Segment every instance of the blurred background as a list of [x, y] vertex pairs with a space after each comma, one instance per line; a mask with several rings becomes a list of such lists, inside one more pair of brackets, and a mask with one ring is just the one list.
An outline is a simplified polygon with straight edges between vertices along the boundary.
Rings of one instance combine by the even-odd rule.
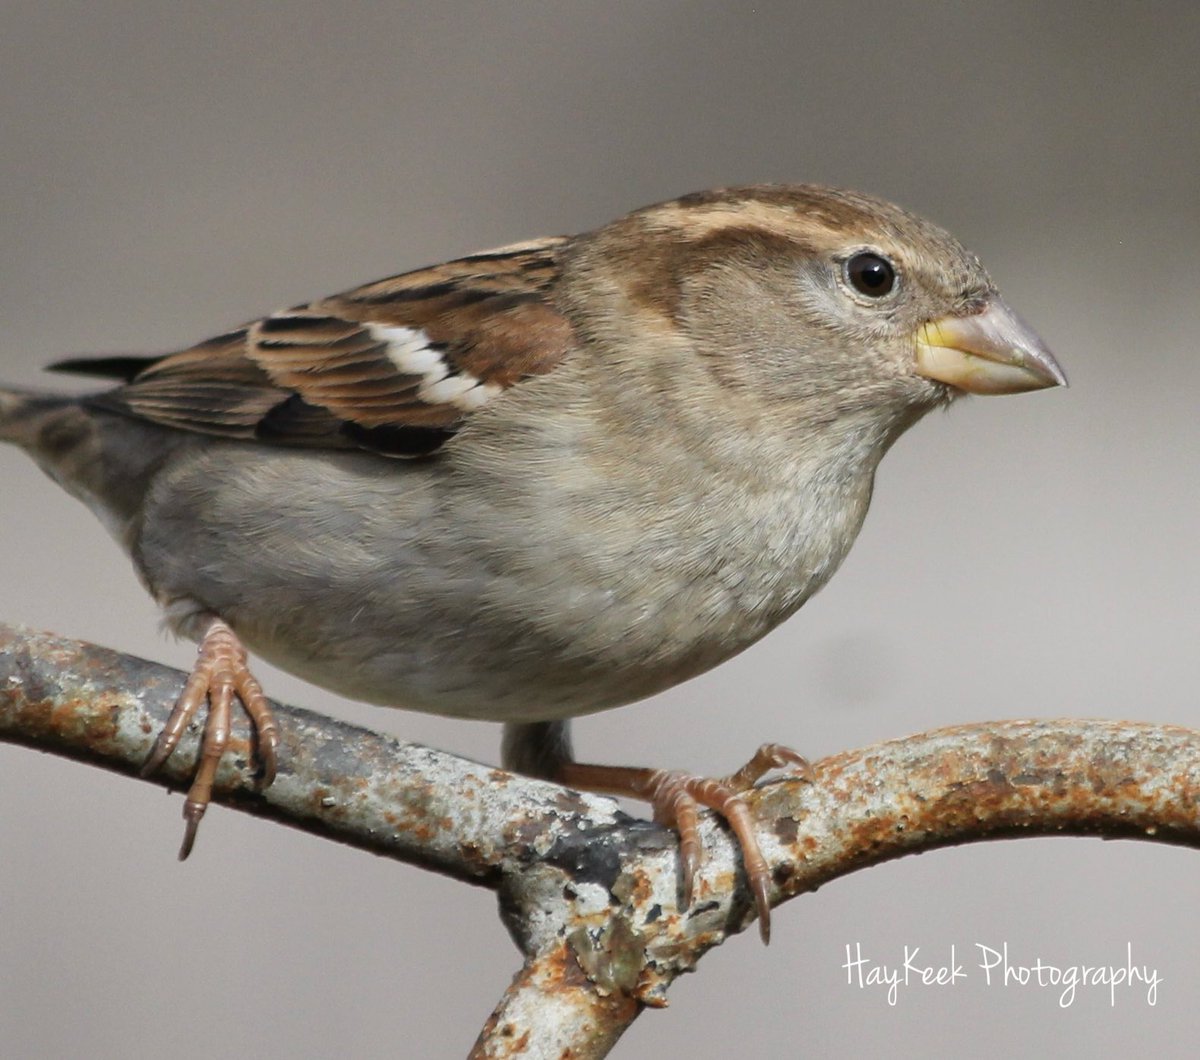
[[[851, 186], [892, 198], [940, 222], [980, 254], [1011, 303], [1039, 329], [1071, 377], [1071, 390], [966, 402], [921, 424], [884, 460], [868, 524], [841, 574], [787, 625], [721, 669], [644, 703], [582, 720], [575, 737], [585, 759], [729, 771], [762, 740], [783, 740], [813, 757], [946, 724], [1019, 716], [1127, 717], [1200, 726], [1196, 652], [1200, 522], [1196, 248], [1200, 234], [1200, 4], [1184, 3], [424, 3], [44, 2], [0, 8], [0, 380], [38, 386], [40, 366], [67, 353], [174, 349], [281, 306], [475, 249], [594, 226], [639, 205], [721, 183], [805, 180]], [[188, 864], [176, 863], [182, 796], [22, 749], [0, 746], [0, 1053], [6, 1056], [463, 1056], [519, 963], [489, 893], [214, 807]], [[751, 931], [714, 953], [626, 1035], [616, 1055], [1113, 1055], [1194, 1055], [1200, 970], [1196, 853], [1144, 843], [1040, 839], [941, 851], [862, 872], [780, 909], [767, 951]], [[194, 650], [161, 634], [155, 608], [99, 524], [15, 451], [0, 450], [0, 616], [186, 667]], [[902, 991], [897, 1004], [846, 984], [846, 945], [895, 966], [909, 944], [934, 963], [1007, 942], [1014, 961], [1120, 965], [1127, 947], [1163, 979], [1153, 1008], [1141, 990], [1085, 990], [1065, 1009], [1054, 991], [984, 986], [980, 972], [951, 989]], [[270, 695], [483, 760], [497, 761], [499, 728], [350, 704], [259, 664]]]

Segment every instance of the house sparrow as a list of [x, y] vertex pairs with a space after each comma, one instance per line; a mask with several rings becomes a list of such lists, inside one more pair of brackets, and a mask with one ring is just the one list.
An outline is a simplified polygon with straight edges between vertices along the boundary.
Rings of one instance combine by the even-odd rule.
[[965, 392], [1003, 394], [1065, 384], [1064, 375], [1037, 336], [1005, 305], [979, 261], [943, 230], [886, 202], [857, 193], [805, 185], [721, 188], [645, 208], [582, 236], [545, 238], [467, 256], [281, 311], [174, 354], [64, 361], [56, 369], [113, 378], [116, 387], [80, 397], [0, 391], [0, 437], [23, 446], [56, 481], [86, 503], [128, 552], [176, 632], [200, 641], [197, 665], [146, 766], [161, 765], [200, 706], [209, 705], [199, 764], [185, 804], [185, 857], [209, 800], [236, 695], [252, 718], [265, 782], [273, 777], [278, 731], [260, 687], [247, 670], [246, 648], [315, 683], [370, 703], [504, 722], [505, 766], [593, 790], [644, 797], [680, 834], [684, 903], [699, 861], [698, 808], [715, 808], [735, 829], [766, 939], [770, 880], [741, 793], [770, 768], [805, 765], [794, 751], [768, 744], [738, 774], [716, 781], [668, 771], [580, 764], [570, 754], [569, 718], [641, 699], [709, 669], [747, 647], [790, 615], [831, 577], [861, 528], [879, 459], [905, 428]]

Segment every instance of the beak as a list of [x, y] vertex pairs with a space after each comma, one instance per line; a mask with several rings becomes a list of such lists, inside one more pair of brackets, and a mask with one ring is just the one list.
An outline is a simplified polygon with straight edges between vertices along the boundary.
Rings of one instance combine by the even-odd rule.
[[947, 316], [927, 323], [918, 330], [916, 346], [916, 369], [919, 374], [971, 393], [982, 394], [1007, 394], [1067, 385], [1065, 375], [1038, 335], [1012, 311], [1000, 297], [993, 296], [981, 312], [965, 316]]

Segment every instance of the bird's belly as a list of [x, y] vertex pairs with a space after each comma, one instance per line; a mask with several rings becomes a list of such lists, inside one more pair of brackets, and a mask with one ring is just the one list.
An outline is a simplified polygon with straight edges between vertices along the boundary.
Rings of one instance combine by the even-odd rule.
[[716, 665], [737, 649], [725, 645], [718, 651], [695, 650], [686, 656], [637, 666], [608, 666], [606, 657], [620, 654], [618, 644], [589, 658], [578, 650], [566, 653], [543, 643], [499, 643], [495, 637], [463, 637], [461, 628], [447, 629], [426, 623], [404, 647], [390, 641], [364, 657], [359, 644], [352, 652], [339, 652], [321, 629], [295, 629], [282, 637], [235, 619], [234, 624], [251, 650], [285, 670], [342, 695], [365, 702], [457, 717], [499, 721], [553, 720], [590, 713], [642, 699]]
[[[763, 541], [748, 539], [745, 528], [701, 526], [692, 534], [648, 522], [636, 506], [574, 507], [560, 483], [553, 488], [560, 510], [552, 519], [536, 499], [507, 491], [490, 498], [479, 482], [464, 490], [453, 474], [414, 474], [377, 458], [296, 452], [261, 462], [246, 446], [212, 445], [166, 470], [151, 492], [134, 556], [151, 588], [186, 633], [189, 616], [215, 612], [231, 624], [252, 651], [307, 680], [358, 700], [454, 716], [502, 720], [546, 720], [597, 711], [648, 696], [708, 669], [746, 647], [789, 614], [831, 574], [853, 534], [831, 546], [827, 529], [815, 534], [813, 549], [780, 544], [781, 531], [766, 526]], [[803, 537], [803, 522], [790, 513], [781, 526]]]
[[299, 598], [293, 571], [287, 572], [287, 599], [273, 598], [271, 584], [280, 574], [262, 563], [219, 610], [258, 655], [314, 683], [361, 701], [454, 716], [505, 721], [549, 720], [588, 713], [638, 700], [699, 674], [737, 653], [776, 623], [763, 615], [743, 615], [726, 593], [704, 579], [670, 586], [643, 584], [639, 590], [589, 579], [585, 574], [555, 584], [510, 574], [427, 545], [418, 549], [412, 563], [377, 587], [328, 575], [313, 585], [310, 601]]

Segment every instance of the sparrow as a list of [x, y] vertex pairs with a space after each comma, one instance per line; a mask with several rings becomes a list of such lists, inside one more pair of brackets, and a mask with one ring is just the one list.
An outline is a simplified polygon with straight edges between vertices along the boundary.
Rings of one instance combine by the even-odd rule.
[[198, 711], [208, 710], [198, 765], [184, 806], [186, 858], [210, 798], [236, 698], [251, 718], [263, 784], [272, 781], [280, 730], [246, 660], [248, 650], [314, 683], [359, 701], [503, 723], [503, 765], [572, 786], [649, 800], [658, 820], [679, 830], [683, 906], [702, 858], [696, 820], [702, 807], [716, 810], [736, 833], [765, 941], [771, 880], [742, 794], [771, 768], [807, 769], [802, 756], [776, 743], [763, 746], [744, 768], [726, 778], [574, 761], [569, 719], [639, 700], [703, 672], [745, 649], [796, 611], [836, 571], [863, 524], [878, 463], [895, 440], [925, 414], [966, 394], [1006, 394], [1064, 385], [1065, 376], [1038, 336], [1005, 304], [980, 262], [944, 230], [879, 198], [821, 186], [724, 187], [649, 206], [580, 236], [544, 238], [468, 255], [276, 312], [175, 353], [66, 360], [53, 368], [110, 379], [108, 388], [78, 397], [0, 389], [0, 438], [17, 444], [96, 514], [125, 550], [175, 632], [200, 643], [194, 670], [145, 767], [161, 767]]

